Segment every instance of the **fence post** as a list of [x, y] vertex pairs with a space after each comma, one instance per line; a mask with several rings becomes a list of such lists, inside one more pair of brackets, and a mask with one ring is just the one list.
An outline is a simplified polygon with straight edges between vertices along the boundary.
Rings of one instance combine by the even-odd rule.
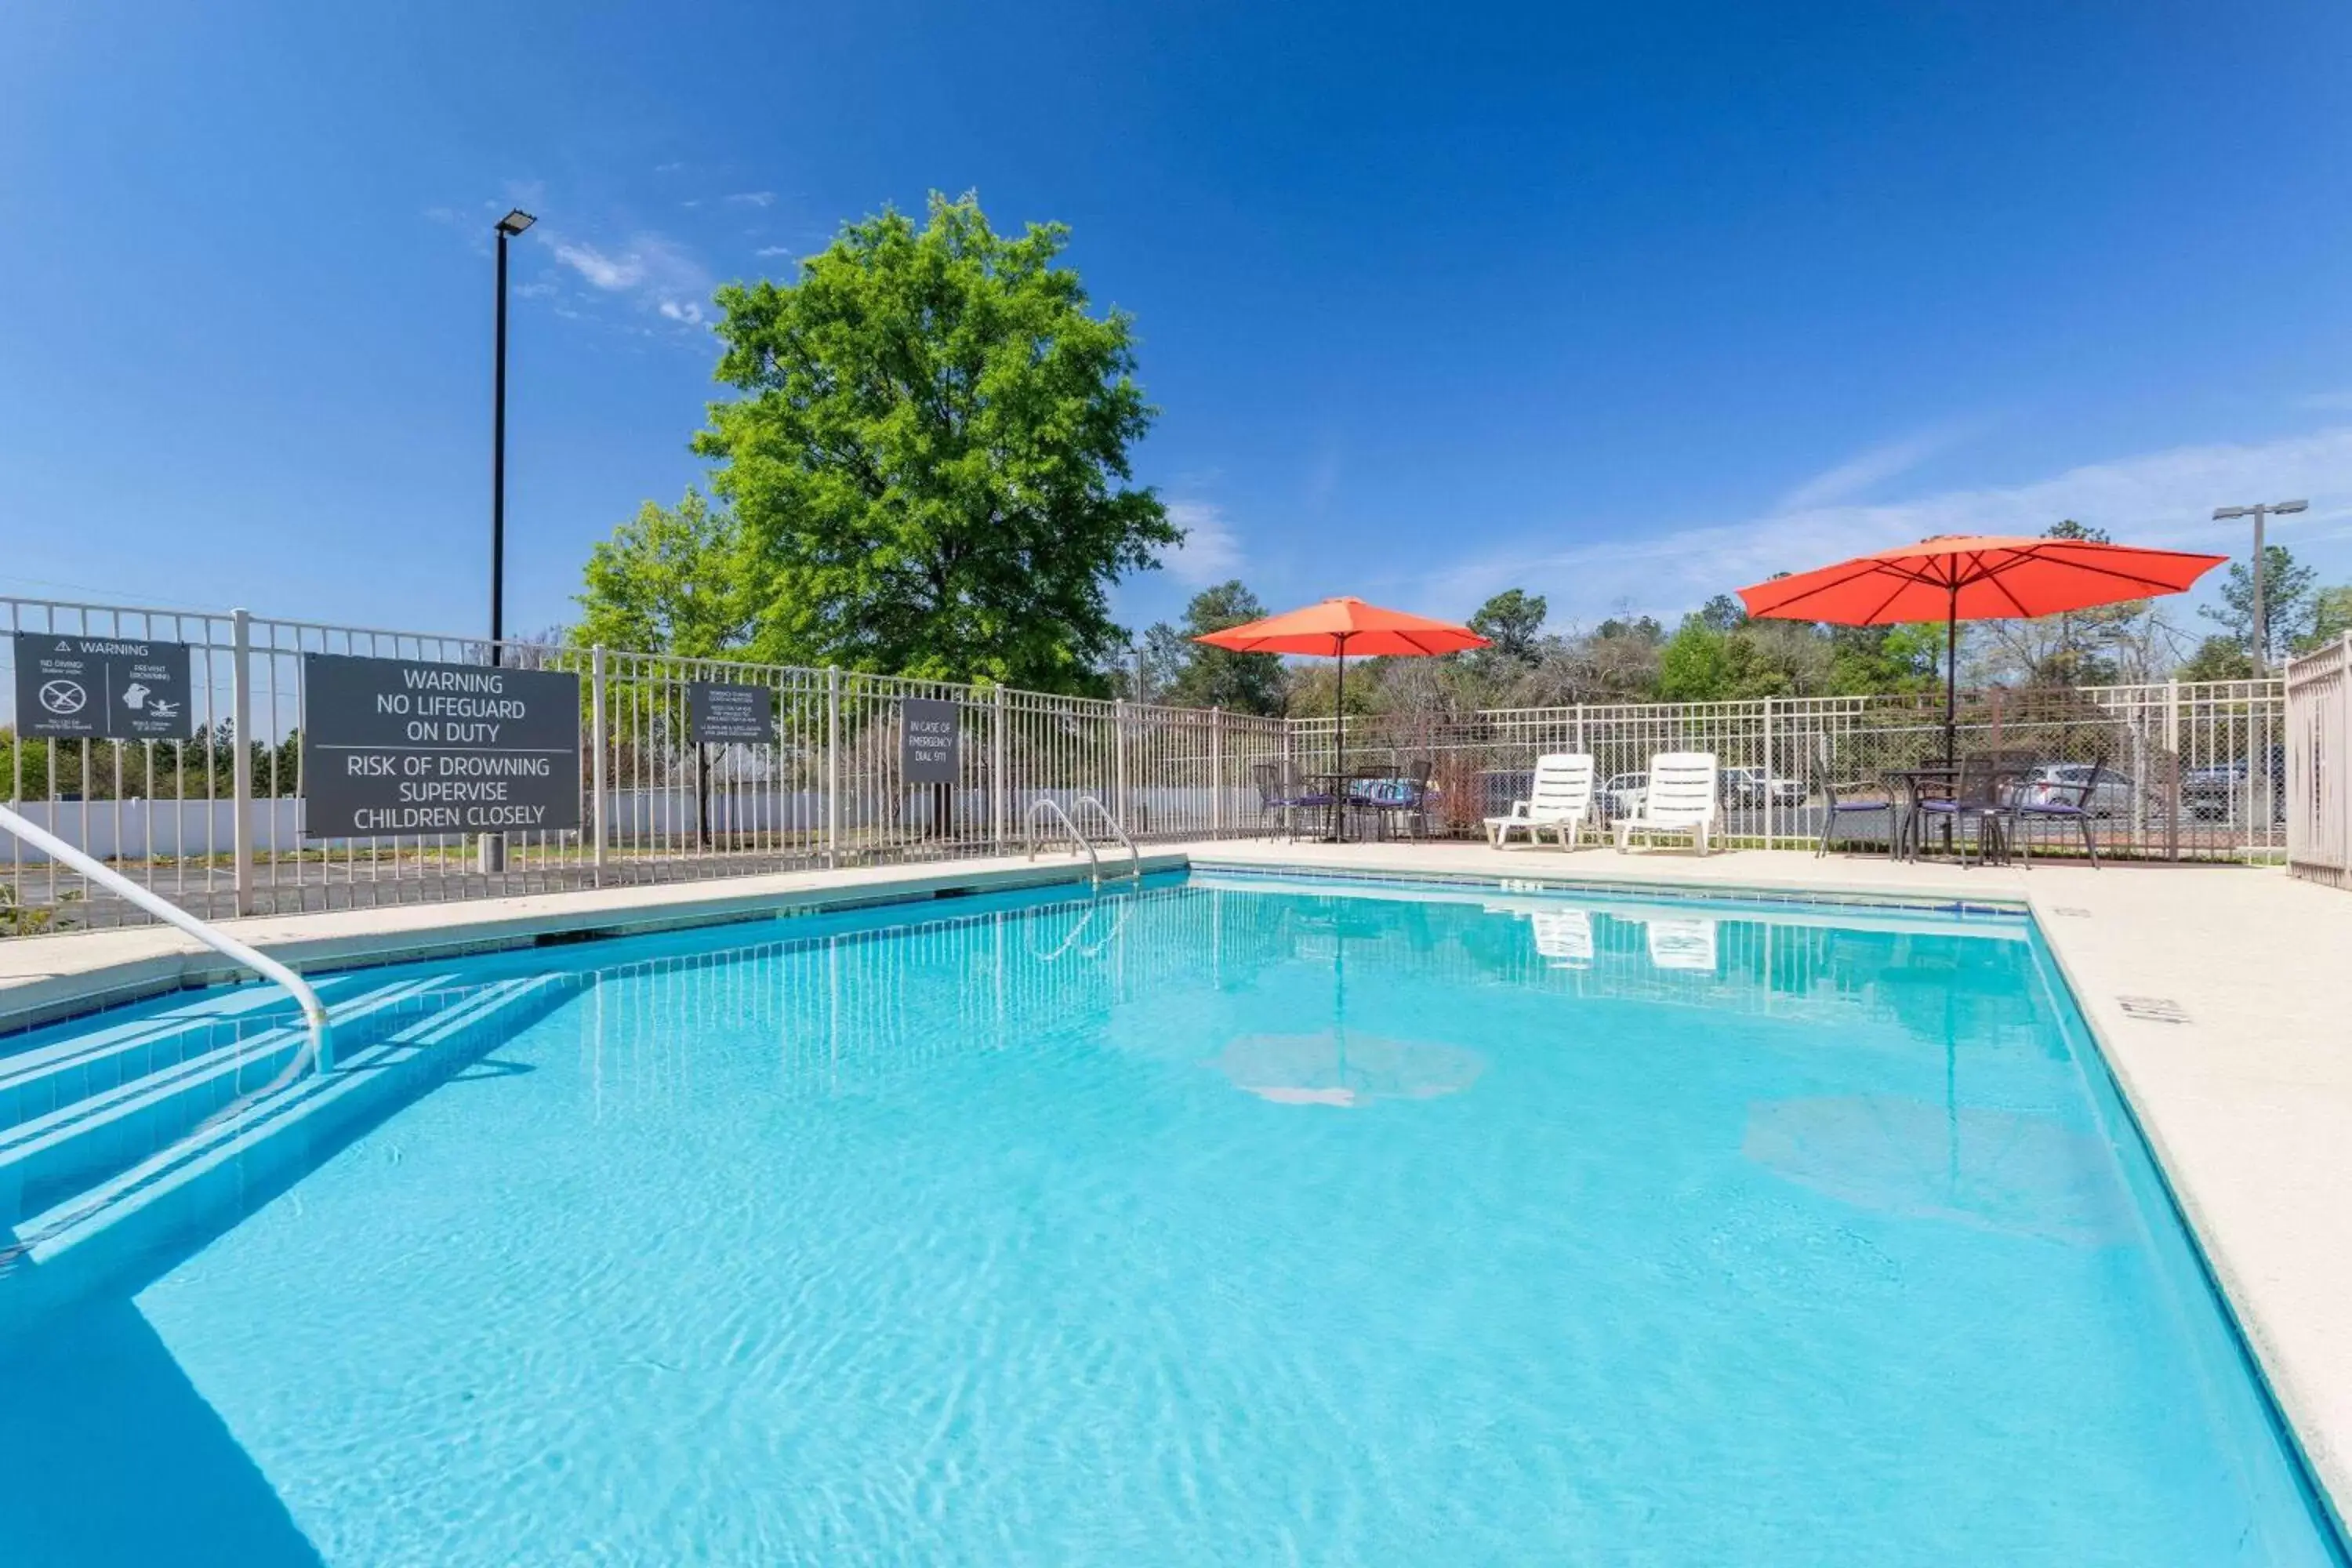
[[[1295, 736], [1298, 721], [1286, 713], [1282, 718], [1280, 762], [1278, 780], [1283, 797], [1286, 800], [1296, 795], [1297, 763]], [[1296, 819], [1294, 808], [1286, 803], [1282, 809], [1282, 826], [1286, 836], [1295, 833]]]
[[1114, 771], [1115, 818], [1122, 831], [1127, 830], [1127, 778], [1128, 774], [1127, 755], [1128, 705], [1123, 699], [1114, 703], [1114, 735], [1115, 742]]
[[2179, 723], [2179, 681], [2176, 676], [2167, 680], [2163, 721], [2163, 772], [2165, 789], [2161, 805], [2166, 816], [2167, 860], [2177, 863], [2179, 858], [2179, 826], [2182, 805], [2182, 777]]
[[1213, 709], [1211, 717], [1212, 837], [1221, 838], [1225, 829], [1227, 784], [1224, 769], [1224, 715], [1221, 705]]
[[838, 727], [840, 699], [840, 671], [838, 666], [828, 666], [826, 675], [827, 699], [825, 730], [825, 801], [826, 819], [824, 861], [828, 869], [838, 868], [841, 826]]
[[1777, 794], [1773, 771], [1774, 714], [1773, 700], [1768, 696], [1762, 700], [1762, 773], [1765, 847], [1769, 850], [1777, 847], [1774, 827], [1774, 808]]
[[1007, 761], [1008, 757], [1006, 688], [999, 684], [993, 690], [993, 712], [992, 731], [992, 837], [996, 849], [1002, 854], [1005, 846], [1008, 797]]
[[255, 876], [252, 826], [253, 791], [250, 664], [251, 638], [250, 612], [236, 608], [232, 613], [232, 673], [231, 725], [235, 743], [232, 760], [233, 798], [233, 874], [234, 910], [240, 917], [255, 911]]
[[593, 812], [592, 861], [600, 886], [607, 852], [609, 807], [605, 786], [606, 761], [608, 753], [606, 676], [606, 649], [600, 642], [592, 647], [591, 690], [592, 707], [591, 742], [592, 746], [591, 798]]

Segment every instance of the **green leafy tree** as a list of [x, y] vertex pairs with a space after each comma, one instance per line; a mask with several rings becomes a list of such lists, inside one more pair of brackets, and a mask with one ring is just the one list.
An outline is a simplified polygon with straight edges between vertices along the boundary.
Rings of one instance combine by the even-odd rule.
[[690, 489], [674, 510], [647, 500], [633, 520], [593, 546], [578, 601], [584, 614], [571, 634], [574, 643], [707, 658], [740, 648], [751, 633], [755, 573], [744, 557], [738, 528], [725, 509], [713, 508], [698, 491]]
[[1940, 664], [1945, 649], [1945, 627], [1939, 625], [1905, 625], [1832, 627], [1830, 634], [1832, 656], [1830, 680], [1832, 692], [1840, 695], [1866, 695], [1933, 689], [1941, 683]]
[[2297, 651], [2303, 653], [2315, 651], [2352, 633], [2352, 584], [2322, 589], [2315, 595], [2313, 623], [2297, 644]]
[[47, 797], [50, 791], [50, 742], [37, 737], [20, 738], [12, 727], [0, 727], [0, 799], [40, 800]]
[[1276, 655], [1240, 653], [1198, 644], [1196, 637], [1265, 617], [1265, 607], [1240, 580], [1232, 580], [1202, 589], [1188, 602], [1181, 626], [1155, 625], [1146, 637], [1147, 664], [1160, 672], [1166, 688], [1152, 693], [1157, 700], [1181, 706], [1225, 709], [1239, 712], [1271, 715], [1283, 710], [1284, 681], [1281, 661]]
[[1733, 637], [1707, 622], [1702, 614], [1690, 615], [1660, 651], [1657, 682], [1659, 696], [1672, 701], [1723, 700], [1731, 695], [1735, 684], [1737, 658]]
[[1487, 663], [1525, 666], [1537, 659], [1548, 608], [1546, 598], [1514, 588], [1490, 597], [1470, 616], [1466, 624], [1471, 630], [1488, 639], [1492, 647], [1480, 651]]
[[1826, 642], [1816, 629], [1802, 623], [1731, 619], [1718, 599], [1687, 616], [1659, 655], [1658, 692], [1664, 700], [1692, 701], [1740, 700], [1818, 693], [1827, 687], [1832, 665]]
[[[2314, 569], [2297, 563], [2286, 546], [2267, 543], [2263, 550], [2264, 583], [2265, 660], [2273, 663], [2311, 634], [2316, 612], [2316, 574]], [[2203, 606], [2200, 613], [2224, 626], [2251, 650], [2253, 637], [2252, 574], [2248, 563], [2232, 561], [2220, 588], [2222, 605]]]
[[717, 292], [723, 353], [716, 375], [743, 395], [714, 405], [697, 449], [723, 465], [713, 482], [740, 526], [755, 598], [752, 647], [764, 657], [939, 678], [981, 679], [1052, 690], [1095, 690], [1126, 636], [1109, 618], [1107, 588], [1123, 574], [1148, 568], [1183, 537], [1151, 489], [1130, 484], [1129, 451], [1155, 416], [1136, 383], [1133, 322], [1118, 310], [1093, 316], [1076, 271], [1057, 264], [1067, 229], [1034, 224], [1018, 238], [995, 234], [973, 195], [952, 201], [934, 195], [922, 226], [894, 210], [845, 226], [792, 281], [727, 285]]
[[1712, 596], [1696, 615], [1701, 623], [1716, 631], [1727, 633], [1736, 631], [1749, 623], [1749, 617], [1742, 602], [1734, 595], [1726, 594]]

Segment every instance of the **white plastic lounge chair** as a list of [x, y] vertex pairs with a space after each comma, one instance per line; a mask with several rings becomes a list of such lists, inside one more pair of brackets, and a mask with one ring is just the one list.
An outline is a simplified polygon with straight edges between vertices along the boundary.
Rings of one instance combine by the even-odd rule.
[[1635, 833], [1653, 838], [1662, 835], [1689, 835], [1698, 854], [1708, 854], [1717, 811], [1717, 760], [1713, 752], [1669, 752], [1655, 754], [1651, 761], [1645, 796], [1638, 812], [1619, 821], [1617, 827], [1617, 849], [1625, 853]]
[[1652, 965], [1658, 970], [1715, 971], [1717, 964], [1717, 922], [1711, 919], [1654, 919], [1647, 924], [1647, 943]]
[[1530, 796], [1515, 802], [1509, 815], [1485, 818], [1491, 847], [1504, 847], [1512, 831], [1526, 831], [1531, 845], [1539, 845], [1547, 830], [1555, 833], [1563, 849], [1575, 847], [1590, 817], [1595, 771], [1593, 757], [1584, 753], [1554, 753], [1537, 758]]
[[1588, 910], [1571, 909], [1529, 914], [1536, 949], [1553, 969], [1584, 969], [1591, 967], [1595, 951], [1593, 932]]

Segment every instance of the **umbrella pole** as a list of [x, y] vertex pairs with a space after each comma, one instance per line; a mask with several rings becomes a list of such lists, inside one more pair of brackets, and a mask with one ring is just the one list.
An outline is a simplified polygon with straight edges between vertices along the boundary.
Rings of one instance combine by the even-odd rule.
[[1957, 665], [1957, 581], [1948, 587], [1947, 667], [1947, 697], [1945, 763], [1948, 767], [1957, 765], [1956, 735]]
[[1335, 711], [1337, 740], [1335, 752], [1335, 770], [1342, 775], [1346, 773], [1344, 692], [1345, 687], [1345, 634], [1341, 634], [1336, 641], [1338, 665]]
[[1336, 735], [1334, 772], [1336, 775], [1331, 805], [1332, 842], [1344, 842], [1349, 784], [1345, 752], [1345, 644], [1348, 635], [1340, 632], [1335, 641], [1338, 663], [1335, 701]]

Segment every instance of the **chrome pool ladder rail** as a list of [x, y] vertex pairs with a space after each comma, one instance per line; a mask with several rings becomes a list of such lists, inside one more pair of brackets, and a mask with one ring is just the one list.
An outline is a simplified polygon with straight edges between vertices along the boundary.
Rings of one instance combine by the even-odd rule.
[[1101, 817], [1111, 832], [1127, 850], [1130, 858], [1130, 879], [1139, 884], [1141, 871], [1139, 852], [1130, 837], [1108, 807], [1093, 794], [1079, 796], [1077, 804], [1079, 818], [1084, 817], [1087, 807], [1091, 806]]
[[311, 1056], [322, 1072], [331, 1066], [330, 1026], [327, 1010], [315, 991], [291, 969], [222, 931], [4, 805], [0, 805], [0, 827], [80, 874], [85, 879], [286, 989], [298, 1005], [309, 1031]]
[[[1089, 884], [1098, 886], [1103, 879], [1099, 858], [1093, 845], [1068, 813], [1051, 795], [1042, 795], [1031, 804], [1024, 815], [1024, 837], [1027, 858], [1034, 860], [1041, 844], [1035, 828], [1040, 812], [1050, 813], [1090, 862]], [[1081, 816], [1089, 805], [1100, 815], [1115, 836], [1128, 850], [1131, 860], [1130, 878], [1140, 883], [1140, 857], [1132, 841], [1098, 799], [1090, 795], [1079, 797], [1076, 805]]]

